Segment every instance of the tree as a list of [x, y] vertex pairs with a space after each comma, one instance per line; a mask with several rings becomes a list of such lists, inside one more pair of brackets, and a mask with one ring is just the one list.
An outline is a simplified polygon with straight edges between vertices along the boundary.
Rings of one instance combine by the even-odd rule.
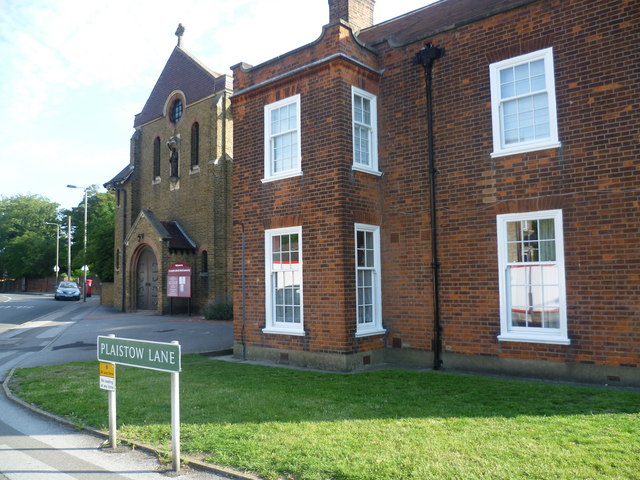
[[[97, 186], [92, 186], [87, 189], [87, 255], [86, 263], [89, 267], [89, 272], [98, 275], [102, 281], [113, 281], [114, 251], [114, 223], [115, 199], [112, 193], [101, 193], [97, 191]], [[84, 257], [84, 196], [80, 203], [69, 211], [65, 211], [64, 215], [71, 215], [73, 228], [72, 236], [73, 240], [72, 247], [72, 266], [74, 270], [82, 268]]]
[[55, 232], [52, 236], [52, 228], [43, 222], [58, 222], [58, 204], [38, 195], [17, 195], [12, 197], [0, 197], [0, 278], [16, 278], [25, 277], [30, 278], [51, 276], [55, 260]]
[[88, 235], [88, 257], [91, 264], [92, 271], [98, 275], [102, 281], [113, 282], [114, 268], [114, 238], [115, 198], [113, 193], [108, 192], [106, 193], [97, 193], [92, 198], [93, 202], [90, 204], [91, 212]]

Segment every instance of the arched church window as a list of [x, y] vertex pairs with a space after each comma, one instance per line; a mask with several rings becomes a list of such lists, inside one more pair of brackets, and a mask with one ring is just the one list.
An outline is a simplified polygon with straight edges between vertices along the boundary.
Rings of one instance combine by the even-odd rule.
[[183, 105], [182, 100], [178, 98], [173, 102], [170, 113], [170, 118], [173, 123], [177, 123], [179, 121], [183, 114]]
[[198, 122], [194, 122], [191, 128], [191, 166], [192, 168], [199, 165], [199, 126]]

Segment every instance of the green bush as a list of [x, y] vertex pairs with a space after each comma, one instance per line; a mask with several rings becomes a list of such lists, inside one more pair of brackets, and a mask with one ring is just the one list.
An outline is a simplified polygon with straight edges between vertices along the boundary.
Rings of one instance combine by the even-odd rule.
[[203, 315], [205, 319], [210, 320], [233, 320], [233, 304], [227, 302], [215, 301], [213, 302], [209, 302], [203, 309]]

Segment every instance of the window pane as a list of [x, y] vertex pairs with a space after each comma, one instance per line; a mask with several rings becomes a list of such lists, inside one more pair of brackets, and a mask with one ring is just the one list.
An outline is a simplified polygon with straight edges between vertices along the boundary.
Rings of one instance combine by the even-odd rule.
[[512, 241], [521, 241], [521, 225], [519, 221], [514, 222], [507, 222], [507, 240], [511, 242]]
[[293, 305], [294, 303], [294, 293], [292, 288], [289, 284], [286, 289], [285, 292], [285, 300], [284, 300], [286, 305]]
[[285, 303], [285, 296], [284, 289], [282, 288], [278, 288], [278, 285], [282, 285], [283, 281], [277, 282], [276, 280], [275, 301], [276, 305], [284, 305]]
[[555, 237], [555, 227], [553, 219], [542, 219], [538, 221], [538, 228], [539, 232], [538, 236], [541, 240], [554, 239]]
[[370, 152], [369, 140], [370, 130], [365, 127], [356, 125], [354, 128], [354, 148], [355, 162], [359, 164], [367, 165], [371, 164], [369, 160], [370, 156], [369, 152]]
[[531, 91], [533, 92], [543, 90], [545, 90], [546, 87], [545, 82], [545, 77], [543, 76], [535, 76], [531, 78]]
[[543, 312], [538, 308], [533, 308], [528, 314], [527, 323], [527, 327], [532, 328], [542, 328], [542, 318]]
[[539, 94], [533, 95], [533, 107], [537, 110], [548, 107], [548, 94], [546, 93], [543, 93]]
[[532, 110], [531, 110], [523, 112], [519, 116], [519, 125], [521, 128], [524, 127], [528, 127], [533, 125], [534, 116]]
[[559, 307], [556, 307], [545, 312], [545, 320], [543, 326], [546, 328], [560, 328], [560, 322]]
[[513, 82], [514, 80], [513, 68], [509, 67], [511, 68], [506, 68], [500, 71], [500, 83], [503, 84], [510, 82]]
[[520, 262], [521, 260], [521, 255], [520, 244], [516, 243], [510, 243], [507, 245], [508, 253], [508, 259], [507, 261], [511, 263]]
[[362, 119], [362, 123], [369, 125], [371, 124], [371, 115], [370, 100], [368, 99], [363, 98], [362, 103], [363, 114]]
[[288, 125], [287, 125], [289, 130], [292, 130], [296, 129], [297, 125], [297, 114], [296, 110], [297, 108], [295, 104], [290, 104], [288, 107]]
[[[543, 283], [546, 285], [553, 285], [557, 286], [559, 281], [558, 276], [559, 275], [558, 266], [554, 264], [549, 265], [544, 265], [543, 270]], [[554, 303], [558, 303], [557, 300], [550, 296], [548, 300]]]
[[271, 132], [272, 134], [276, 134], [280, 133], [280, 122], [279, 124], [280, 116], [280, 111], [279, 109], [275, 109], [271, 111]]
[[543, 291], [544, 299], [544, 304], [547, 310], [551, 310], [556, 309], [559, 304], [559, 295], [560, 297], [559, 287], [556, 285], [549, 285], [544, 287]]
[[540, 75], [544, 76], [545, 72], [544, 63], [544, 59], [540, 59], [530, 63], [530, 72], [531, 76], [540, 76]]
[[512, 83], [509, 83], [501, 85], [501, 98], [506, 99], [504, 98], [509, 98], [515, 95], [515, 85]]
[[522, 98], [517, 100], [517, 103], [518, 111], [521, 115], [524, 111], [525, 112], [533, 110], [533, 97], [529, 96], [528, 97]]
[[519, 309], [513, 308], [511, 318], [512, 318], [511, 325], [515, 327], [526, 327], [527, 323], [527, 317], [526, 310]]
[[373, 307], [370, 305], [368, 305], [364, 307], [364, 322], [367, 323], [373, 323]]
[[373, 284], [372, 279], [373, 281], [373, 272], [369, 270], [370, 271], [364, 271], [364, 284], [362, 284], [366, 287], [371, 287]]
[[548, 138], [550, 135], [550, 127], [548, 123], [545, 124], [535, 125], [535, 137], [536, 139], [543, 138]]
[[518, 132], [517, 130], [508, 130], [510, 131], [505, 131], [505, 144], [509, 144], [516, 143], [519, 141]]
[[357, 95], [354, 95], [354, 121], [361, 123], [362, 123], [363, 115], [362, 109], [363, 111], [362, 102], [362, 97]]
[[370, 305], [373, 303], [372, 292], [373, 294], [372, 288], [366, 288], [364, 291], [364, 303]]
[[512, 100], [503, 103], [503, 108], [504, 114], [505, 116], [510, 115], [516, 115], [518, 111], [517, 100]]
[[534, 127], [528, 127], [524, 128], [520, 128], [520, 141], [529, 141], [535, 139], [534, 132]]
[[528, 80], [529, 76], [529, 63], [525, 63], [525, 64], [518, 65], [514, 67], [515, 80], [516, 82], [524, 80]]
[[520, 80], [515, 82], [515, 85], [516, 95], [521, 95], [526, 94], [530, 92], [529, 79], [523, 79], [525, 80]]
[[517, 130], [518, 126], [518, 116], [514, 114], [515, 115], [505, 115], [504, 120], [504, 127], [505, 131]]

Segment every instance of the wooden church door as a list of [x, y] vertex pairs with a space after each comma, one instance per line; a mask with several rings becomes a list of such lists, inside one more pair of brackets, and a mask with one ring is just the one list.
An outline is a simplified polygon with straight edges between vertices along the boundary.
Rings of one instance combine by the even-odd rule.
[[158, 280], [158, 270], [157, 261], [151, 248], [146, 248], [139, 257], [137, 265], [136, 276], [136, 308], [140, 310], [153, 310], [157, 309], [158, 301], [157, 296], [158, 288], [157, 284]]

